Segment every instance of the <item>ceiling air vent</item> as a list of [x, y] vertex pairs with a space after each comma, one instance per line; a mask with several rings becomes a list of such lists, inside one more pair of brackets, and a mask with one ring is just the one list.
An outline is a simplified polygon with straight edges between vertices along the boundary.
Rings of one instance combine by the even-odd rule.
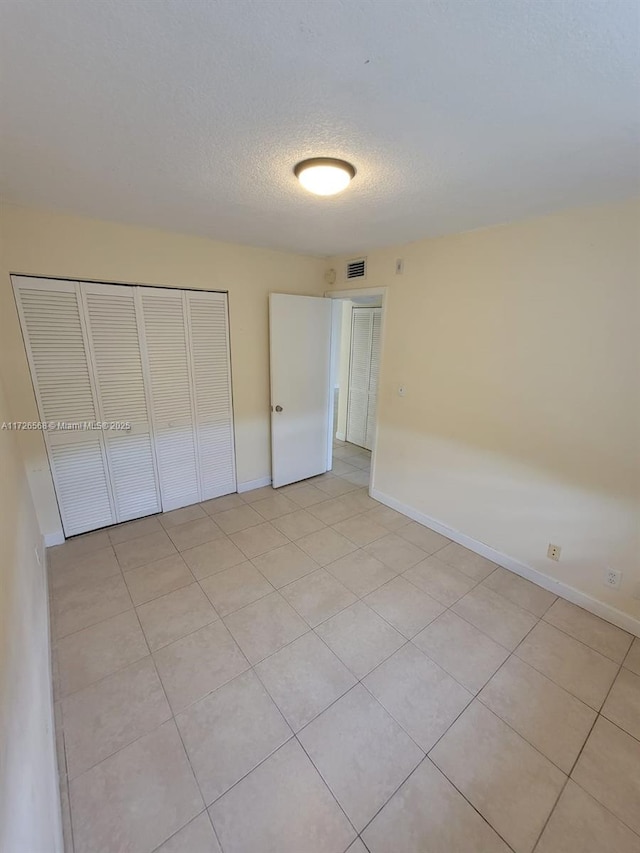
[[346, 280], [357, 279], [361, 279], [366, 277], [366, 259], [363, 258], [352, 260], [347, 262], [346, 267]]

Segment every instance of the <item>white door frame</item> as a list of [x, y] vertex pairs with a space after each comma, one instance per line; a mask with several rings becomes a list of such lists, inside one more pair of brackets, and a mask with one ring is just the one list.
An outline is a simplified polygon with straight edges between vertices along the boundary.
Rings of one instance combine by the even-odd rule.
[[[343, 290], [327, 291], [323, 294], [327, 298], [340, 300], [362, 297], [376, 297], [381, 299], [381, 332], [379, 378], [383, 370], [386, 323], [386, 306], [388, 287], [364, 287]], [[333, 388], [330, 388], [329, 401], [329, 437], [327, 451], [327, 470], [331, 470], [332, 464], [334, 436], [333, 432], [334, 398]], [[374, 441], [372, 447], [371, 472], [369, 486], [370, 492], [375, 478], [378, 431], [379, 404], [376, 410]], [[332, 340], [331, 351], [330, 378], [334, 377], [339, 348]], [[332, 336], [334, 331], [334, 326], [332, 322]]]

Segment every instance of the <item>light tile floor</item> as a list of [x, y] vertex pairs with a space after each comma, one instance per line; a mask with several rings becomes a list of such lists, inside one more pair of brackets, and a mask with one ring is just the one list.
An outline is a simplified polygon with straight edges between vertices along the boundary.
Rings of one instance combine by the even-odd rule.
[[352, 445], [336, 443], [334, 472], [274, 492], [271, 488], [226, 497], [79, 537], [49, 551], [57, 735], [67, 853], [499, 853], [640, 853], [640, 640], [370, 499], [366, 491], [370, 454]]

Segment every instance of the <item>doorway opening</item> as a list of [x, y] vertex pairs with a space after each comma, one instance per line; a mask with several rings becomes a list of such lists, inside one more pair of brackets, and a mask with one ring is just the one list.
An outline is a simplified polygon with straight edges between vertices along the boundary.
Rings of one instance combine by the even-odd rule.
[[384, 315], [386, 288], [332, 292], [320, 297], [272, 293], [269, 302], [271, 405], [272, 486], [279, 488], [331, 472], [346, 481], [331, 483], [333, 497], [358, 488], [370, 488], [375, 471], [377, 412], [377, 387], [384, 333]]
[[328, 470], [358, 486], [371, 486], [373, 463], [372, 457], [375, 447], [384, 304], [384, 290], [378, 289], [348, 291], [328, 294], [334, 301], [332, 307], [332, 345], [331, 362]]

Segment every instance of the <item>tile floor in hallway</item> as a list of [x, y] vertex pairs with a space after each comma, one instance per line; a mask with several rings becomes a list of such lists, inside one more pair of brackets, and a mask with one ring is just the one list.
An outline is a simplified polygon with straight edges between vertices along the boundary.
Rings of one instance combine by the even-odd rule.
[[55, 706], [67, 853], [509, 853], [640, 853], [640, 640], [374, 501], [367, 494], [369, 454], [351, 445], [337, 444], [333, 472], [277, 491], [268, 488], [226, 497], [79, 537], [49, 551]]

